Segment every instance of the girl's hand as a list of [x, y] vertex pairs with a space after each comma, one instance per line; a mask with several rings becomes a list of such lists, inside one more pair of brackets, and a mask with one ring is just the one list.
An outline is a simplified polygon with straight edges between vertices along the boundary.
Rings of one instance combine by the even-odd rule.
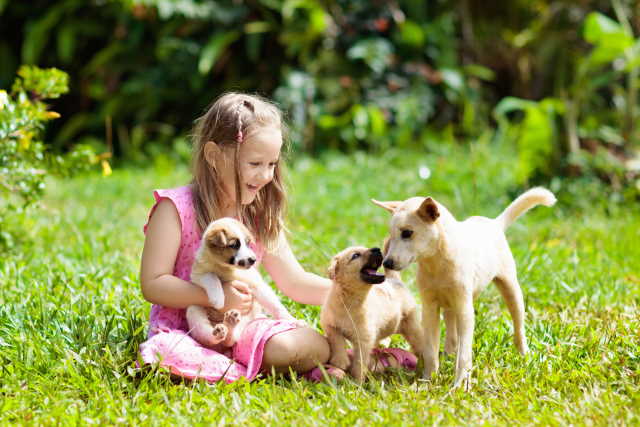
[[223, 290], [225, 298], [225, 304], [219, 311], [225, 312], [231, 309], [238, 309], [242, 315], [246, 315], [251, 311], [253, 304], [253, 296], [249, 286], [243, 282], [235, 280], [235, 281], [228, 282], [223, 284]]

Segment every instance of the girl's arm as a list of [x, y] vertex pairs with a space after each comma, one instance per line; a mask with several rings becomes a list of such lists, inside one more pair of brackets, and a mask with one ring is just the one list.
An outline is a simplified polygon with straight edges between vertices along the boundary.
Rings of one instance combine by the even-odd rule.
[[[169, 200], [163, 199], [158, 204], [149, 221], [147, 229], [141, 264], [140, 275], [141, 287], [144, 298], [151, 303], [173, 308], [185, 308], [191, 305], [211, 306], [206, 293], [202, 288], [173, 275], [174, 267], [181, 241], [181, 225], [179, 216], [174, 204]], [[225, 297], [225, 305], [220, 311], [225, 311], [231, 308], [235, 308], [245, 313], [251, 308], [252, 300], [248, 286], [239, 282], [232, 282], [232, 286], [223, 286]]]
[[266, 270], [282, 292], [290, 298], [300, 303], [306, 304], [323, 305], [331, 287], [331, 281], [312, 273], [306, 272], [299, 263], [293, 254], [287, 241], [283, 234], [281, 234], [277, 248], [271, 253], [266, 253], [263, 259], [263, 264]]

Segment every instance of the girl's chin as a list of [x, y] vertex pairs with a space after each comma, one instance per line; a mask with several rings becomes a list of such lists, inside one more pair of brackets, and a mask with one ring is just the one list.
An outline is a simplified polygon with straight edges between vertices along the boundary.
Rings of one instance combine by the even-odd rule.
[[250, 193], [248, 192], [244, 194], [242, 198], [242, 204], [245, 205], [251, 204], [255, 199], [257, 195], [257, 191], [256, 193]]

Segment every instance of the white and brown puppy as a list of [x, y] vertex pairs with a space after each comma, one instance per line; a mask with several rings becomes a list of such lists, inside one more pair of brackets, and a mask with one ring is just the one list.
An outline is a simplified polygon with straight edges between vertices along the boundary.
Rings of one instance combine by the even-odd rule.
[[401, 202], [373, 202], [392, 213], [390, 226], [389, 245], [383, 264], [387, 269], [402, 270], [414, 261], [418, 263], [417, 282], [423, 304], [423, 327], [425, 339], [425, 358], [424, 377], [429, 378], [438, 368], [439, 331], [440, 309], [443, 309], [446, 328], [445, 352], [457, 352], [454, 387], [460, 387], [463, 383], [468, 390], [472, 363], [472, 342], [474, 326], [474, 314], [473, 301], [489, 282], [494, 281], [503, 297], [513, 319], [515, 344], [521, 354], [525, 354], [528, 350], [524, 326], [524, 303], [516, 272], [516, 266], [504, 233], [508, 226], [521, 215], [537, 205], [551, 206], [557, 201], [551, 192], [543, 188], [534, 188], [521, 195], [513, 202], [495, 219], [476, 216], [460, 222], [441, 204], [429, 197], [414, 197]]
[[[186, 316], [190, 333], [197, 341], [206, 346], [222, 345], [231, 346], [236, 342], [247, 323], [262, 314], [262, 307], [276, 319], [287, 319], [302, 323], [291, 316], [272, 289], [262, 279], [259, 273], [252, 267], [256, 261], [256, 255], [250, 247], [253, 237], [250, 231], [240, 222], [232, 218], [221, 218], [210, 223], [204, 232], [201, 244], [196, 254], [191, 273], [191, 281], [205, 289], [213, 308], [194, 305], [187, 308]], [[224, 294], [222, 290], [222, 282], [227, 282], [237, 280], [248, 284], [256, 301], [248, 315], [241, 316], [238, 310], [233, 309], [223, 313], [219, 311], [224, 305]]]
[[[390, 272], [391, 278], [377, 272], [382, 263], [383, 256], [379, 248], [352, 247], [342, 251], [333, 258], [328, 274], [333, 283], [330, 293], [322, 308], [320, 322], [327, 336], [331, 349], [330, 364], [345, 370], [350, 366], [351, 375], [358, 381], [362, 381], [366, 375], [372, 349], [383, 339], [393, 334], [400, 333], [406, 338], [413, 350], [419, 354], [423, 351], [424, 345], [415, 301], [410, 293], [400, 280], [397, 272]], [[353, 363], [349, 358], [346, 351], [347, 339], [353, 344]]]

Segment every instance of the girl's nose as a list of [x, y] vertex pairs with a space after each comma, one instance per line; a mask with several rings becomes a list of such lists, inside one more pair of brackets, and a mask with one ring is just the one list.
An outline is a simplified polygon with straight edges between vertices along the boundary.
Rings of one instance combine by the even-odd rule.
[[260, 173], [260, 178], [266, 183], [272, 180], [273, 175], [273, 171], [272, 168], [268, 167], [263, 169], [262, 169]]

